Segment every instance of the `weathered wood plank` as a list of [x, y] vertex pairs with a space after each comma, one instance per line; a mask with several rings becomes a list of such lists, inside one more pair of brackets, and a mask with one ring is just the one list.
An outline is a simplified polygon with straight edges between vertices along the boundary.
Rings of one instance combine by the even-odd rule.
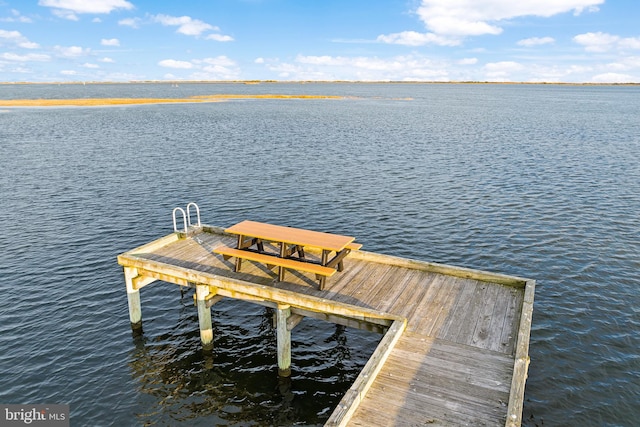
[[522, 314], [519, 324], [515, 356], [514, 368], [510, 393], [509, 403], [507, 411], [508, 415], [506, 425], [508, 427], [520, 426], [522, 419], [522, 410], [524, 399], [525, 384], [530, 360], [528, 353], [530, 338], [535, 288], [535, 280], [527, 280], [525, 287], [525, 292], [522, 307]]
[[396, 276], [391, 278], [384, 284], [386, 292], [384, 295], [379, 295], [377, 301], [373, 302], [375, 308], [382, 311], [389, 312], [397, 311], [391, 308], [396, 305], [402, 294], [413, 291], [412, 285], [413, 286], [419, 282], [418, 278], [423, 274], [417, 270], [410, 270], [408, 271], [398, 271]]
[[367, 282], [359, 286], [354, 286], [355, 293], [350, 294], [361, 300], [366, 305], [370, 307], [375, 307], [379, 305], [379, 301], [388, 298], [389, 288], [389, 281], [393, 279], [393, 277], [397, 277], [397, 270], [392, 266], [387, 265], [383, 267], [372, 276], [369, 276]]
[[486, 291], [484, 292], [482, 300], [479, 301], [480, 309], [477, 323], [474, 331], [467, 343], [468, 344], [484, 348], [488, 348], [489, 344], [489, 338], [492, 332], [491, 328], [492, 316], [496, 300], [497, 290], [497, 286], [487, 286]]
[[351, 257], [377, 263], [388, 263], [410, 269], [418, 269], [444, 275], [466, 278], [524, 288], [525, 284], [528, 279], [519, 277], [455, 266], [410, 259], [374, 253], [360, 250], [352, 253]]
[[473, 334], [476, 329], [479, 318], [483, 309], [483, 302], [485, 298], [485, 294], [492, 285], [486, 282], [476, 281], [468, 304], [465, 304], [466, 315], [464, 320], [456, 325], [451, 327], [446, 337], [449, 341], [461, 342], [467, 344], [471, 342]]
[[388, 266], [377, 265], [372, 268], [369, 266], [342, 287], [339, 293], [334, 294], [334, 298], [340, 300], [355, 299], [360, 300], [362, 304], [366, 304], [365, 300], [368, 298], [370, 293], [380, 285], [379, 278], [384, 275], [388, 268]]
[[353, 286], [357, 286], [362, 282], [356, 278], [361, 275], [367, 273], [366, 262], [356, 261], [354, 262], [350, 262], [345, 267], [344, 271], [337, 275], [331, 280], [327, 282], [325, 289], [327, 293], [327, 297], [330, 298], [342, 294], [344, 288], [350, 285]]
[[457, 294], [461, 292], [462, 288], [460, 280], [458, 278], [450, 276], [445, 276], [444, 280], [440, 281], [441, 285], [434, 299], [428, 303], [424, 302], [422, 306], [425, 310], [425, 313], [416, 324], [416, 331], [428, 335], [437, 336], [441, 328], [452, 309], [454, 303], [457, 298]]
[[[483, 426], [496, 426], [504, 424], [504, 408], [492, 406], [474, 405], [466, 401], [457, 401], [449, 396], [438, 395], [435, 391], [419, 395], [415, 394], [410, 394], [401, 399], [397, 398], [405, 391], [402, 385], [396, 387], [386, 385], [377, 400], [385, 402], [383, 407], [378, 409], [378, 413], [387, 413], [395, 415], [391, 423], [382, 425], [397, 426], [421, 425], [416, 423], [421, 421], [428, 425], [443, 425], [452, 426], [456, 425]], [[379, 391], [377, 383], [369, 390], [372, 394]], [[375, 420], [371, 420], [371, 426], [380, 426]]]
[[458, 293], [450, 311], [438, 332], [437, 337], [447, 340], [454, 341], [457, 339], [460, 329], [469, 321], [469, 317], [470, 310], [473, 305], [473, 298], [477, 287], [480, 282], [472, 279], [468, 279], [463, 281], [462, 289]]
[[406, 320], [396, 320], [385, 335], [377, 347], [374, 353], [365, 366], [353, 384], [339, 403], [327, 422], [326, 425], [331, 426], [345, 426], [353, 415], [382, 368], [397, 342], [400, 338], [406, 326]]
[[[413, 420], [432, 418], [436, 419], [445, 411], [447, 415], [444, 419], [449, 423], [463, 420], [467, 423], [473, 420], [475, 426], [480, 420], [490, 421], [490, 425], [504, 422], [506, 416], [504, 411], [508, 397], [509, 383], [508, 375], [504, 377], [505, 383], [498, 385], [489, 383], [480, 376], [480, 380], [475, 379], [477, 367], [468, 367], [464, 360], [475, 360], [480, 369], [492, 363], [478, 363], [477, 360], [484, 358], [483, 354], [489, 354], [489, 361], [508, 367], [510, 363], [510, 358], [498, 353], [475, 348], [447, 343], [433, 338], [420, 341], [429, 349], [426, 356], [421, 356], [410, 351], [416, 340], [415, 334], [401, 339], [380, 374], [370, 394], [371, 400], [365, 399], [361, 408], [366, 411], [367, 401], [380, 406], [379, 411], [383, 413], [393, 412], [388, 405], [398, 405], [398, 415], [390, 425], [402, 425], [402, 413], [410, 413]], [[460, 356], [460, 360], [452, 362], [449, 356], [467, 353], [465, 357]], [[362, 421], [359, 411], [353, 419]], [[383, 398], [375, 393], [387, 394], [388, 398]], [[371, 425], [388, 425], [374, 423]], [[488, 377], [494, 374], [488, 372]]]
[[493, 312], [491, 316], [491, 323], [489, 328], [490, 332], [486, 342], [486, 348], [497, 351], [508, 351], [507, 346], [502, 344], [503, 332], [507, 315], [509, 310], [510, 302], [515, 299], [511, 293], [515, 289], [503, 286], [494, 286], [496, 289], [496, 297]]
[[519, 324], [518, 319], [520, 319], [524, 295], [516, 290], [512, 290], [510, 299], [508, 300], [500, 340], [502, 349], [505, 353], [514, 354]]
[[[422, 299], [427, 294], [435, 291], [437, 288], [433, 287], [435, 280], [434, 276], [421, 274], [419, 271], [414, 271], [411, 276], [405, 284], [405, 291], [401, 293], [399, 297], [395, 300], [389, 309], [389, 311], [397, 314], [403, 317], [410, 318], [414, 318], [413, 314], [419, 309], [416, 305], [417, 301]], [[413, 331], [414, 326], [413, 322], [408, 322], [407, 331]]]

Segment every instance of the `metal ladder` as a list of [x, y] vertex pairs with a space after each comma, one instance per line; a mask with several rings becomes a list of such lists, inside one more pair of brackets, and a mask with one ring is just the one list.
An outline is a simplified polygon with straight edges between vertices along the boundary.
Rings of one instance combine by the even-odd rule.
[[[174, 232], [188, 234], [190, 228], [201, 228], [200, 211], [198, 205], [194, 202], [190, 202], [186, 207], [186, 211], [179, 207], [174, 208], [172, 214], [173, 218], [173, 222]], [[177, 213], [179, 213], [182, 215], [183, 229], [178, 229]], [[192, 223], [192, 217], [191, 208], [195, 208], [195, 212], [197, 223]]]

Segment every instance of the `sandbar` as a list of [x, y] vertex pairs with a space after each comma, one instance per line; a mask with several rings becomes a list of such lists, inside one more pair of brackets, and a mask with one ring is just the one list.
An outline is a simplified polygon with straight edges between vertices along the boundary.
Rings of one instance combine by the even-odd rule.
[[90, 98], [68, 99], [22, 99], [0, 100], [0, 107], [38, 107], [61, 106], [97, 106], [120, 105], [155, 104], [174, 103], [194, 103], [217, 102], [236, 99], [344, 99], [349, 98], [343, 96], [321, 95], [299, 95], [277, 94], [215, 94], [213, 95], [202, 95], [185, 98]]

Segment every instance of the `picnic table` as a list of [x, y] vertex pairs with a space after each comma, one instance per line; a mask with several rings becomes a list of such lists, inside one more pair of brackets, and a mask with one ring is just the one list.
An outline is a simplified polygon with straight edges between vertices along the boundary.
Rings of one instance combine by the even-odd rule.
[[[354, 237], [252, 221], [246, 220], [225, 229], [225, 232], [237, 235], [237, 244], [235, 248], [224, 245], [214, 249], [215, 253], [221, 254], [226, 259], [236, 257], [235, 271], [240, 272], [243, 259], [266, 264], [269, 268], [278, 267], [278, 280], [283, 282], [286, 268], [315, 274], [321, 290], [323, 289], [327, 278], [333, 275], [337, 271], [343, 271], [343, 259], [353, 250], [360, 249], [362, 245], [354, 242]], [[305, 247], [318, 249], [322, 252], [319, 261], [308, 258], [305, 253]], [[273, 244], [279, 249], [278, 254], [265, 250], [265, 242]]]

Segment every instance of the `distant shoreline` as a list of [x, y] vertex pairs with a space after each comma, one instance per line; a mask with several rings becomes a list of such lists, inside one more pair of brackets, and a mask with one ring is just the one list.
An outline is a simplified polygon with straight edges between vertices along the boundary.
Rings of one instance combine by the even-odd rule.
[[503, 82], [481, 81], [347, 81], [343, 80], [329, 81], [297, 81], [263, 80], [229, 80], [217, 81], [201, 80], [203, 81], [193, 80], [184, 81], [180, 80], [145, 80], [137, 81], [100, 81], [32, 82], [0, 82], [0, 85], [86, 85], [101, 84], [106, 85], [111, 84], [115, 85], [138, 84], [166, 84], [170, 85], [191, 84], [245, 84], [249, 85], [264, 84], [453, 84], [476, 85], [557, 85], [580, 86], [640, 86], [640, 82], [614, 83], [564, 82]]

